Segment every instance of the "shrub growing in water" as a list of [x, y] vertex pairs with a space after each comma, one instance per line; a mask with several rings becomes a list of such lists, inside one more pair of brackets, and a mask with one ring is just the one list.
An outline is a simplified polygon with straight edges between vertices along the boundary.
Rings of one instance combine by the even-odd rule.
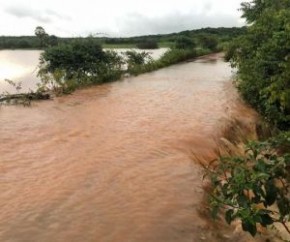
[[[41, 55], [41, 67], [38, 75], [42, 78], [44, 85], [49, 81], [46, 80], [55, 80], [57, 86], [61, 85], [66, 88], [69, 83], [70, 87], [74, 86], [74, 87], [96, 83], [101, 83], [120, 78], [122, 72], [121, 67], [123, 63], [123, 58], [116, 53], [111, 51], [105, 52], [97, 42], [91, 38], [81, 40], [77, 40], [66, 44], [63, 44], [49, 48]], [[62, 73], [61, 78], [59, 78], [59, 73]]]
[[128, 71], [132, 73], [132, 70], [137, 68], [138, 69], [142, 66], [143, 66], [148, 63], [153, 61], [153, 60], [149, 53], [144, 51], [140, 53], [139, 53], [135, 51], [128, 51], [124, 53], [126, 54], [127, 62], [128, 68], [127, 66]]

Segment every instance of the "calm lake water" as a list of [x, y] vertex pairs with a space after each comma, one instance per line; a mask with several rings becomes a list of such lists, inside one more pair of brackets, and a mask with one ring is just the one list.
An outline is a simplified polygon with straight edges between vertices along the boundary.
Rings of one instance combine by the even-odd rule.
[[[39, 58], [41, 51], [37, 50], [2, 50], [0, 53], [0, 94], [6, 91], [10, 93], [16, 92], [14, 88], [3, 80], [7, 79], [11, 80], [15, 82], [22, 82], [22, 92], [26, 92], [30, 90], [35, 90], [36, 86], [40, 79], [37, 77]], [[153, 59], [158, 59], [163, 54], [167, 51], [167, 47], [154, 50], [145, 50], [150, 53]], [[131, 49], [114, 49], [119, 53], [124, 52]], [[136, 49], [137, 52], [145, 51]]]
[[[0, 242], [145, 242], [254, 241], [250, 236], [246, 237], [232, 228], [225, 232], [220, 227], [212, 226], [208, 219], [203, 187], [202, 177], [204, 172], [198, 162], [208, 162], [217, 157], [219, 149], [218, 143], [228, 125], [234, 120], [238, 120], [246, 127], [251, 127], [255, 120], [255, 113], [239, 101], [237, 94], [231, 83], [231, 70], [228, 64], [224, 63], [219, 55], [212, 55], [193, 62], [176, 65], [150, 73], [99, 86], [77, 91], [71, 95], [56, 98], [50, 101], [34, 102], [31, 107], [13, 106], [2, 106], [0, 112]], [[32, 64], [36, 62], [40, 52], [1, 52], [2, 57], [6, 55], [7, 69], [0, 75], [21, 78], [33, 71]]]

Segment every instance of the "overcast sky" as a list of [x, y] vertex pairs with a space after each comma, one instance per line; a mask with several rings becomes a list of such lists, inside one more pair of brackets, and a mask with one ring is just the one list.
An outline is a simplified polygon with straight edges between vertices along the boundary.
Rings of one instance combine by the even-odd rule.
[[48, 34], [53, 34], [59, 36], [86, 36], [90, 34], [99, 34], [116, 37], [119, 36], [133, 36], [140, 35], [169, 33], [206, 27], [227, 27], [240, 26], [244, 25], [244, 21], [239, 18], [241, 14], [238, 10], [242, 0], [138, 0], [0, 0], [0, 35], [33, 35], [36, 26], [42, 26]]

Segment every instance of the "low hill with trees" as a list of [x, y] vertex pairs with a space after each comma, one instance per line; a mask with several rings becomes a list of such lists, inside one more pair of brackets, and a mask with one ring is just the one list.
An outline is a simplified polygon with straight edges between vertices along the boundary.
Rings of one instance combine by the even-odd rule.
[[[206, 28], [195, 30], [189, 30], [176, 33], [157, 35], [140, 36], [121, 38], [113, 37], [115, 38], [107, 37], [93, 37], [94, 40], [106, 48], [128, 48], [128, 47], [144, 49], [154, 49], [160, 47], [172, 47], [175, 43], [176, 39], [181, 36], [184, 37], [191, 38], [193, 42], [199, 45], [203, 45], [204, 42], [207, 45], [217, 41], [221, 43], [226, 43], [239, 36], [245, 33], [245, 27], [240, 28], [234, 27], [232, 28]], [[76, 38], [70, 38], [58, 37], [47, 33], [43, 27], [37, 26], [35, 30], [35, 36], [0, 36], [0, 49], [42, 49], [47, 47], [70, 42], [74, 40], [83, 39], [82, 37]]]

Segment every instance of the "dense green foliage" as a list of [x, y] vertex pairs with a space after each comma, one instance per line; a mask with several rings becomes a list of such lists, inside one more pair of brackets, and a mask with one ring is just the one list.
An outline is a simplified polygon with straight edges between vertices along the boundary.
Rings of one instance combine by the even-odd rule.
[[236, 219], [241, 220], [243, 229], [249, 232], [254, 236], [257, 232], [257, 225], [267, 226], [277, 222], [282, 223], [286, 230], [290, 233], [288, 226], [290, 211], [290, 205], [289, 190], [290, 178], [289, 174], [290, 168], [290, 77], [290, 0], [275, 1], [271, 0], [254, 0], [249, 3], [242, 3], [243, 17], [245, 17], [249, 25], [245, 34], [239, 37], [230, 46], [225, 58], [231, 61], [232, 65], [237, 68], [237, 86], [244, 99], [260, 112], [263, 117], [279, 130], [280, 134], [262, 142], [249, 142], [246, 154], [240, 157], [233, 157], [221, 158], [219, 163], [215, 169], [210, 169], [212, 183], [214, 187], [211, 200], [214, 214], [221, 210], [225, 211], [225, 219], [229, 223]]
[[289, 191], [289, 185], [290, 177], [289, 173], [290, 165], [290, 153], [282, 153], [280, 149], [290, 148], [290, 138], [289, 134], [284, 134], [263, 142], [253, 142], [249, 143], [246, 155], [243, 157], [225, 157], [221, 159], [219, 164], [216, 169], [208, 170], [209, 171], [214, 189], [211, 195], [211, 203], [215, 217], [220, 210], [226, 210], [225, 217], [226, 221], [230, 224], [234, 219], [240, 219], [244, 230], [249, 232], [254, 236], [257, 232], [257, 224], [265, 227], [276, 222], [282, 223], [285, 227], [288, 220], [290, 208]]
[[153, 62], [153, 60], [149, 53], [144, 51], [140, 53], [139, 53], [135, 51], [126, 51], [125, 53], [127, 66], [127, 70], [129, 73], [136, 68], [141, 67], [139, 66], [143, 66], [146, 64], [150, 62]]
[[68, 44], [61, 44], [57, 46], [49, 48], [41, 55], [41, 66], [39, 74], [45, 87], [49, 86], [55, 89], [60, 89], [60, 92], [70, 91], [80, 86], [106, 82], [118, 79], [121, 77], [123, 60], [117, 53], [110, 51], [103, 51], [102, 47], [92, 39], [88, 38], [83, 40], [77, 40], [73, 41]]
[[217, 51], [218, 47], [218, 40], [215, 36], [211, 35], [201, 35], [199, 38], [199, 40], [201, 47], [205, 48], [203, 49], [208, 49], [212, 51]]
[[196, 46], [196, 44], [192, 38], [186, 36], [180, 35], [182, 36], [178, 36], [176, 39], [174, 46], [175, 49], [194, 49]]
[[35, 35], [39, 40], [40, 46], [41, 48], [45, 47], [48, 43], [48, 39], [49, 37], [47, 33], [45, 31], [43, 27], [39, 26], [37, 26], [35, 30]]
[[238, 39], [231, 50], [230, 57], [232, 57], [232, 64], [238, 68], [238, 87], [245, 99], [270, 121], [276, 124], [283, 129], [288, 129], [290, 125], [290, 54], [290, 0], [284, 0], [276, 1], [270, 0], [256, 0], [251, 3], [244, 3], [242, 7], [245, 17], [250, 25], [246, 34]]
[[[199, 49], [194, 49], [190, 39], [190, 48], [186, 47], [178, 49], [177, 48], [169, 49], [159, 60], [153, 60], [149, 53], [144, 52], [128, 51], [122, 54], [112, 51], [104, 51], [99, 43], [93, 38], [75, 40], [67, 43], [47, 48], [41, 56], [41, 62], [39, 76], [41, 77], [42, 83], [39, 88], [42, 91], [52, 90], [58, 94], [70, 92], [79, 87], [93, 84], [97, 84], [120, 79], [123, 74], [130, 74], [135, 75], [156, 70], [164, 67], [194, 58], [198, 56], [210, 53], [209, 50]], [[185, 37], [186, 41], [188, 37]]]
[[84, 41], [75, 41], [68, 45], [66, 44], [61, 45], [48, 49], [44, 52], [42, 56], [48, 63], [47, 67], [48, 71], [54, 71], [57, 69], [63, 69], [72, 76], [75, 72], [82, 73], [88, 72], [92, 73], [96, 72], [95, 65], [101, 62], [105, 59], [105, 53], [100, 45], [88, 39]]

